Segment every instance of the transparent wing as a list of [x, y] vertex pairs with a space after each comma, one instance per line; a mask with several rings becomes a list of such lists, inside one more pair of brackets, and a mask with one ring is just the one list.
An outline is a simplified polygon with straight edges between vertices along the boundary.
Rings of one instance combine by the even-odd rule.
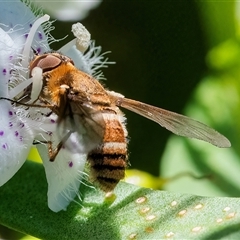
[[165, 128], [177, 135], [202, 140], [210, 143], [218, 147], [230, 147], [231, 145], [228, 139], [213, 129], [209, 127], [202, 123], [185, 116], [153, 106], [137, 101], [125, 98], [117, 98], [116, 101], [116, 105], [127, 109], [145, 117], [151, 120], [156, 122]]
[[86, 104], [87, 105], [83, 105], [78, 102], [71, 102], [72, 119], [68, 115], [65, 119], [65, 123], [66, 123], [71, 126], [67, 129], [70, 129], [72, 132], [76, 132], [76, 138], [78, 138], [78, 142], [80, 143], [76, 148], [79, 152], [84, 153], [88, 153], [99, 145], [103, 141], [103, 137], [105, 129], [105, 123], [101, 112], [97, 107]]

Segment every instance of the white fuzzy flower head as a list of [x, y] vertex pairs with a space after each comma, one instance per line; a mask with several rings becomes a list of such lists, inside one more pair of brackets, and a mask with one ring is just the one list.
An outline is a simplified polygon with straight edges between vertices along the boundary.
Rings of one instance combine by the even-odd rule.
[[[71, 133], [64, 146], [79, 146], [74, 148], [63, 147], [57, 155], [54, 162], [49, 162], [48, 144], [51, 140], [53, 149], [54, 149], [62, 139], [64, 135], [70, 131], [66, 126], [59, 126], [57, 123], [57, 116], [54, 114], [49, 114], [52, 110], [44, 108], [28, 107], [15, 103], [20, 101], [31, 105], [37, 99], [42, 87], [42, 70], [37, 67], [33, 69], [31, 78], [29, 75], [29, 64], [34, 55], [33, 50], [38, 53], [41, 54], [50, 50], [49, 43], [54, 41], [49, 32], [52, 28], [48, 15], [34, 14], [31, 10], [30, 5], [20, 1], [0, 2], [0, 109], [1, 113], [0, 118], [0, 186], [6, 183], [19, 169], [25, 161], [33, 142], [38, 142], [37, 147], [43, 162], [48, 183], [48, 205], [51, 210], [57, 212], [61, 210], [65, 210], [69, 204], [76, 196], [80, 197], [78, 192], [82, 177], [87, 156], [86, 151], [81, 151], [84, 137], [79, 137], [77, 133]], [[95, 47], [94, 42], [90, 41], [90, 35], [81, 23], [73, 26], [72, 31], [76, 38], [64, 46], [60, 49], [62, 53], [72, 58], [78, 68], [94, 76], [99, 79], [103, 78], [100, 68], [106, 66], [109, 62], [100, 54], [101, 48]], [[89, 45], [88, 51], [84, 54], [83, 53]], [[10, 99], [16, 102], [12, 102], [6, 99]]]

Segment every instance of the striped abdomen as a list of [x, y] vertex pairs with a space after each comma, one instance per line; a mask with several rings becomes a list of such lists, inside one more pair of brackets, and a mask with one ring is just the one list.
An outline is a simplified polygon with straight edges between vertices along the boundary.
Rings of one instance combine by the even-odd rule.
[[105, 130], [103, 139], [103, 143], [96, 149], [91, 152], [88, 157], [90, 164], [91, 170], [90, 168], [91, 173], [92, 181], [97, 183], [103, 191], [108, 192], [113, 190], [120, 180], [124, 178], [125, 174], [125, 170], [127, 166], [127, 142], [126, 138], [127, 136], [127, 132], [124, 123], [124, 117], [113, 110], [109, 110], [103, 114], [103, 119], [105, 123]]

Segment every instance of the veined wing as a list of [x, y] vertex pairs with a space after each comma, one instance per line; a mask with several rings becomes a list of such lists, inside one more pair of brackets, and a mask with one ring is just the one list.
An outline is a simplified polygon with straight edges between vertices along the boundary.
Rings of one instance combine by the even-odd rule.
[[[71, 102], [70, 105], [71, 111], [72, 116], [69, 115], [65, 117], [65, 121], [61, 124], [67, 124], [70, 131], [78, 133], [75, 136], [77, 143], [79, 144], [75, 144], [75, 146], [76, 150], [82, 153], [88, 153], [102, 143], [105, 129], [105, 123], [103, 119], [101, 111], [99, 110], [97, 106], [93, 106], [90, 104], [82, 104], [79, 102]], [[71, 146], [74, 146], [74, 144], [71, 144]]]
[[129, 99], [122, 97], [120, 97], [115, 100], [117, 106], [122, 107], [134, 112], [147, 118], [159, 124], [163, 127], [167, 129], [177, 135], [202, 140], [210, 143], [218, 147], [230, 147], [231, 145], [230, 141], [225, 137], [219, 133], [215, 130], [202, 123], [180, 114], [149, 105], [141, 102]]

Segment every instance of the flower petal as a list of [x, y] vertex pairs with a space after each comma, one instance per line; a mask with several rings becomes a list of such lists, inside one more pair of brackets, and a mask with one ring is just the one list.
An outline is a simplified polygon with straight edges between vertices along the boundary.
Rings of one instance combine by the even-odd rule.
[[[36, 16], [34, 14], [31, 10], [29, 4], [21, 2], [20, 0], [15, 0], [14, 3], [12, 1], [8, 1], [0, 2], [0, 27], [13, 39], [15, 47], [19, 50], [15, 54], [21, 53], [31, 28], [33, 24], [36, 20]], [[41, 27], [36, 32], [35, 37], [32, 46], [38, 48], [37, 51], [42, 53], [49, 49], [46, 43], [47, 38], [44, 32]]]
[[14, 52], [15, 48], [14, 47], [14, 43], [10, 36], [4, 31], [0, 28], [0, 73], [0, 96], [3, 97], [8, 97], [8, 83], [10, 76], [10, 59], [15, 55]]
[[87, 1], [61, 1], [57, 0], [47, 1], [40, 1], [34, 0], [34, 2], [35, 2], [45, 9], [45, 10], [49, 12], [51, 16], [62, 21], [70, 21], [79, 20], [85, 18], [88, 14], [90, 10], [96, 8], [101, 2], [101, 0]]
[[26, 122], [22, 121], [17, 117], [18, 113], [14, 112], [14, 111], [9, 101], [4, 100], [0, 100], [0, 110], [1, 114], [0, 119], [1, 123], [0, 130], [0, 147], [1, 151], [0, 178], [0, 186], [6, 183], [19, 169], [25, 161], [30, 149], [33, 139], [33, 134]]
[[[50, 162], [48, 153], [47, 146], [42, 144], [38, 144], [37, 146], [45, 168], [48, 185], [48, 205], [51, 210], [55, 212], [61, 211], [66, 209], [70, 202], [73, 201], [76, 195], [80, 198], [79, 193], [78, 193], [81, 180], [85, 173], [83, 172], [87, 156], [86, 154], [80, 154], [76, 152], [72, 152], [70, 149], [62, 147], [55, 159], [54, 162]], [[73, 133], [66, 143], [69, 141], [70, 142], [75, 138]]]
[[[18, 86], [19, 82], [26, 80], [21, 74], [22, 73], [28, 75], [27, 71], [27, 67], [30, 55], [31, 47], [34, 41], [41, 48], [46, 40], [46, 37], [42, 31], [41, 27], [37, 27], [35, 31], [30, 31], [36, 18], [29, 8], [25, 4], [20, 1], [15, 1], [14, 4], [10, 1], [5, 2], [0, 2], [0, 97], [5, 97], [9, 98], [9, 87], [13, 90], [15, 86]], [[39, 133], [39, 126], [41, 126], [41, 122], [35, 121], [30, 117], [31, 113], [21, 106], [13, 106], [8, 100], [0, 99], [0, 147], [1, 151], [0, 174], [0, 186], [7, 182], [18, 170], [22, 165], [26, 159], [34, 138], [35, 134]], [[32, 40], [28, 41], [30, 46], [27, 46], [29, 50], [24, 52], [27, 62], [26, 66], [23, 66], [23, 49], [26, 50], [26, 39], [27, 41], [30, 33], [35, 36]], [[15, 94], [12, 95], [15, 96], [20, 92], [15, 90]], [[35, 34], [37, 29], [39, 29], [38, 34]], [[32, 112], [36, 112], [35, 108]], [[43, 20], [38, 26], [44, 21]]]

